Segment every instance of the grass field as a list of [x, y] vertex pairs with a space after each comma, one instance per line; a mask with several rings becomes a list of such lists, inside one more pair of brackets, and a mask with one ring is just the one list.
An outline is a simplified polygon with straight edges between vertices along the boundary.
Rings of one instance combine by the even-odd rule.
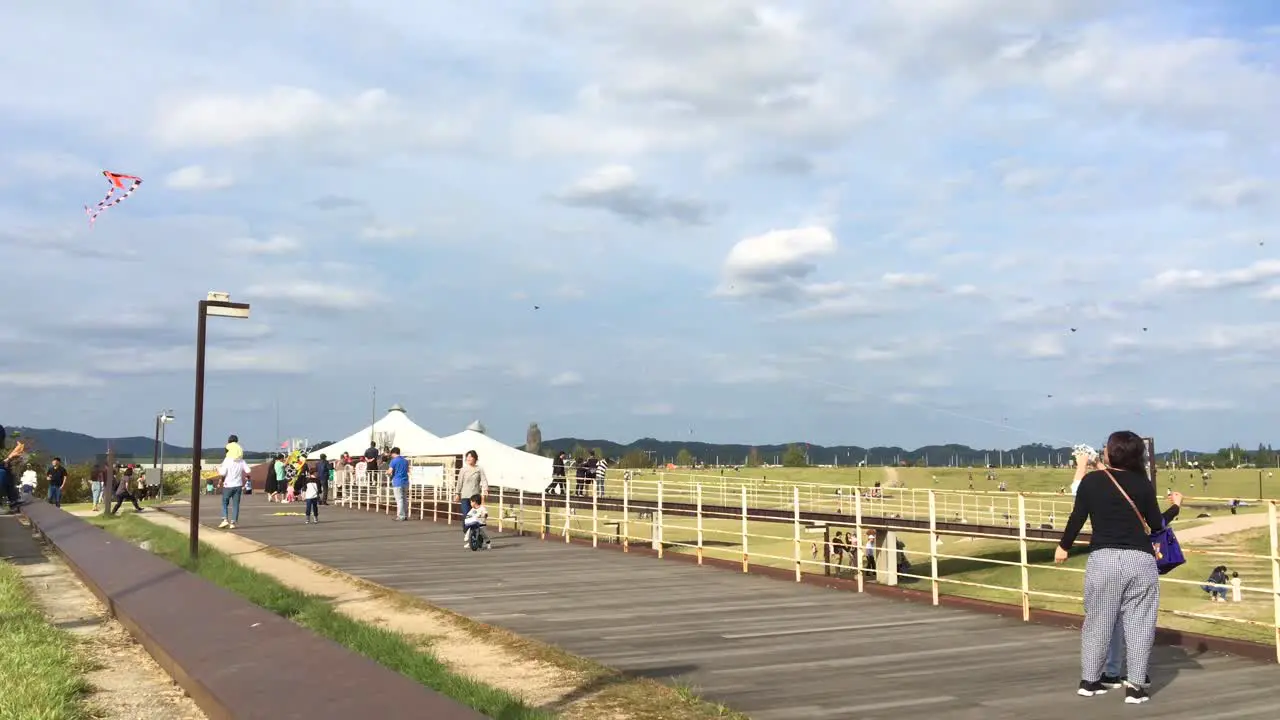
[[[187, 536], [126, 514], [116, 518], [92, 517], [91, 521], [117, 535], [136, 542], [149, 541], [153, 552], [268, 610], [303, 626], [490, 717], [514, 720], [541, 720], [555, 715], [529, 707], [509, 694], [452, 672], [418, 641], [403, 635], [350, 619], [338, 612], [324, 599], [290, 589], [271, 577], [247, 568], [207, 545], [202, 545], [199, 561], [194, 563], [187, 553]], [[35, 716], [24, 715], [23, 720]]]
[[0, 720], [80, 720], [91, 716], [86, 700], [91, 689], [83, 676], [88, 669], [76, 652], [74, 638], [51, 625], [30, 593], [17, 569], [7, 563], [0, 562], [0, 691]]

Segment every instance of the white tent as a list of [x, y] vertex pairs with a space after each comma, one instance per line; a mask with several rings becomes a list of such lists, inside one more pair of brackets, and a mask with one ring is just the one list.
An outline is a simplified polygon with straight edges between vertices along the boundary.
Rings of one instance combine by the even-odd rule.
[[[484, 426], [477, 421], [471, 424], [466, 430], [437, 440], [418, 455], [436, 457], [461, 456], [470, 450], [475, 450], [478, 456], [478, 464], [484, 470], [490, 486], [540, 493], [550, 484], [553, 463], [551, 459], [530, 453], [504, 444], [485, 435]], [[446, 471], [447, 483], [452, 484], [452, 471]]]
[[410, 419], [402, 406], [396, 404], [390, 408], [385, 416], [373, 424], [332, 445], [316, 450], [308, 455], [308, 459], [318, 459], [322, 452], [331, 460], [335, 460], [345, 452], [355, 456], [361, 456], [369, 446], [372, 436], [380, 447], [384, 444], [391, 446], [398, 446], [405, 457], [423, 456], [422, 450], [428, 446], [439, 441], [439, 437], [419, 426]]

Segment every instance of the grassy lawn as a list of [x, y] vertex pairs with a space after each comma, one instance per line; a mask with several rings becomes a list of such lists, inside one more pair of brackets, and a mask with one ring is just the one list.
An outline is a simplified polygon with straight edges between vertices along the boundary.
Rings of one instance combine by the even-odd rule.
[[133, 541], [149, 541], [153, 552], [258, 605], [338, 643], [490, 717], [502, 720], [533, 720], [555, 716], [530, 707], [509, 694], [452, 672], [416, 639], [353, 620], [338, 612], [324, 599], [290, 589], [271, 577], [244, 567], [231, 558], [202, 543], [199, 561], [193, 563], [187, 553], [187, 538], [182, 534], [129, 515], [110, 519], [94, 518], [90, 521], [117, 535]]
[[39, 606], [31, 596], [18, 571], [7, 563], [0, 563], [0, 720], [79, 720], [91, 717], [85, 700], [92, 689], [82, 675], [89, 669], [77, 655], [74, 640], [69, 634], [50, 625]]

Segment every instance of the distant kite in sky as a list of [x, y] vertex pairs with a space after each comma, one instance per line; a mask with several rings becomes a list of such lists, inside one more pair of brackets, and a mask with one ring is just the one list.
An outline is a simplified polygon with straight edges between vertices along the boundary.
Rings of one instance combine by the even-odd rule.
[[[93, 208], [85, 205], [85, 211], [89, 219], [90, 228], [92, 227], [97, 217], [108, 208], [118, 204], [131, 195], [142, 184], [142, 178], [103, 170], [102, 175], [106, 177], [111, 185], [105, 197]], [[113, 198], [117, 190], [123, 190], [122, 194]], [[125, 181], [131, 181], [131, 185], [125, 190]]]

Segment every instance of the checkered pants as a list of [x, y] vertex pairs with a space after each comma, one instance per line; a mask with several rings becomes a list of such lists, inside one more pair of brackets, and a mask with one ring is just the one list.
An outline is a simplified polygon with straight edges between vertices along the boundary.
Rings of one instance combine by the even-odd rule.
[[1081, 664], [1082, 680], [1097, 681], [1103, 672], [1113, 631], [1123, 629], [1126, 649], [1127, 674], [1132, 682], [1139, 683], [1147, 676], [1149, 658], [1154, 639], [1159, 599], [1158, 573], [1154, 555], [1142, 551], [1102, 548], [1091, 551], [1086, 567], [1084, 595], [1085, 619], [1082, 629], [1081, 650]]

